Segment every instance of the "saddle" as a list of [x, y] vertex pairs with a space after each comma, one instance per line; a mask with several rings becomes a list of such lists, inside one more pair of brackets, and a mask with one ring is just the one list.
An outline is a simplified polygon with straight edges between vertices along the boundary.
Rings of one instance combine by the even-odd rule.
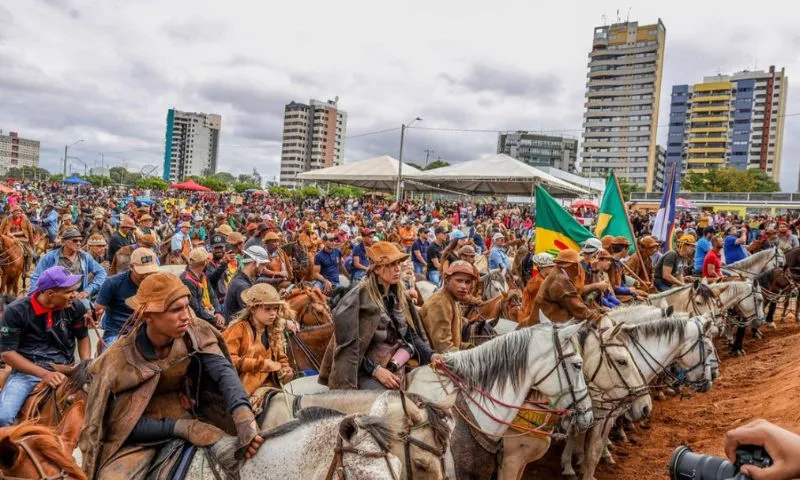
[[43, 381], [40, 381], [33, 390], [24, 403], [18, 415], [20, 419], [30, 419], [37, 418], [41, 410], [47, 401], [55, 401], [55, 389], [53, 389]]

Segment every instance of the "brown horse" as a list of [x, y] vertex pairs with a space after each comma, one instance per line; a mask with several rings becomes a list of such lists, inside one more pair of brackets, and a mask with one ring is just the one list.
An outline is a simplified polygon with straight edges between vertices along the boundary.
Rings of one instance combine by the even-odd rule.
[[23, 406], [20, 413], [20, 420], [33, 422], [50, 427], [54, 427], [61, 438], [68, 452], [72, 452], [77, 444], [79, 435], [84, 421], [88, 387], [92, 377], [88, 370], [90, 360], [85, 360], [75, 366], [59, 365], [53, 365], [54, 369], [69, 378], [54, 390], [42, 382], [36, 387]]
[[519, 321], [519, 315], [522, 305], [522, 298], [520, 293], [517, 289], [513, 289], [489, 300], [484, 301], [480, 305], [468, 307], [465, 316], [469, 322], [490, 319], [495, 321], [502, 317], [517, 322]]
[[319, 371], [321, 362], [329, 342], [333, 335], [334, 326], [331, 322], [323, 325], [311, 327], [303, 328], [296, 334], [286, 330], [287, 340], [287, 354], [291, 366], [296, 374], [305, 370], [312, 370]]
[[327, 324], [332, 322], [331, 310], [327, 302], [327, 297], [317, 288], [306, 285], [302, 285], [291, 289], [285, 294], [284, 298], [288, 303], [290, 308], [295, 312], [296, 316], [295, 320], [303, 327], [312, 327]]
[[74, 462], [71, 451], [66, 451], [64, 443], [52, 429], [38, 425], [27, 423], [0, 428], [0, 478], [19, 479], [32, 479], [87, 480], [86, 476]]
[[3, 293], [15, 295], [19, 294], [21, 289], [20, 280], [24, 272], [24, 254], [23, 247], [13, 238], [9, 236], [0, 234], [0, 281], [1, 285], [0, 290]]

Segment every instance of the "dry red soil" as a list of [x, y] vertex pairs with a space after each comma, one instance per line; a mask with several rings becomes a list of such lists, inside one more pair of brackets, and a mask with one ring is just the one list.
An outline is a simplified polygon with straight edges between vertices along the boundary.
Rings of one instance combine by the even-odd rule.
[[[672, 397], [662, 401], [655, 401], [649, 429], [627, 434], [633, 442], [623, 445], [618, 444], [612, 449], [617, 465], [600, 465], [596, 473], [597, 480], [668, 479], [667, 463], [673, 450], [680, 445], [686, 445], [696, 452], [723, 455], [722, 438], [726, 431], [758, 418], [763, 418], [800, 433], [800, 410], [797, 405], [800, 395], [800, 326], [792, 322], [778, 325], [778, 330], [762, 328], [764, 338], [760, 340], [749, 338], [745, 341], [746, 356], [737, 358], [728, 356], [724, 340], [716, 343], [721, 362], [720, 375], [710, 392], [694, 394], [687, 398]], [[545, 458], [529, 466], [525, 473], [524, 479], [561, 479], [559, 461], [563, 444], [555, 444]]]

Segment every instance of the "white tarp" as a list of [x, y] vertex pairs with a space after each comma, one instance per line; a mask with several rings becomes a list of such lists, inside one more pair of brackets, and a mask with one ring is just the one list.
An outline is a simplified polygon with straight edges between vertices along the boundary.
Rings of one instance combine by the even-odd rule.
[[[350, 185], [372, 190], [395, 191], [396, 185], [399, 161], [390, 156], [384, 155], [360, 161], [348, 163], [342, 165], [300, 173], [297, 178], [304, 181], [330, 182]], [[421, 174], [421, 170], [404, 163], [402, 174], [403, 178], [415, 179]], [[405, 182], [404, 187], [406, 191], [419, 189], [412, 182]]]
[[552, 196], [576, 196], [589, 194], [586, 190], [517, 160], [505, 154], [499, 154], [492, 156], [478, 159], [428, 171], [422, 172], [414, 179], [431, 185], [468, 193], [500, 196], [511, 195], [530, 195], [536, 185], [542, 185]]

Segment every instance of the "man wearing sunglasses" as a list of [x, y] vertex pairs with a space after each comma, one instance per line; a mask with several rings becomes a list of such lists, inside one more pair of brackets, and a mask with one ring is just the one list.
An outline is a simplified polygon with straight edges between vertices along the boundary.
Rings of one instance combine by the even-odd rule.
[[81, 300], [93, 297], [98, 293], [107, 276], [105, 269], [87, 252], [81, 249], [83, 242], [83, 237], [77, 228], [71, 227], [62, 232], [62, 247], [51, 250], [41, 257], [31, 277], [29, 292], [36, 291], [39, 278], [44, 271], [54, 266], [63, 266], [71, 275], [81, 275], [81, 281], [75, 298]]

